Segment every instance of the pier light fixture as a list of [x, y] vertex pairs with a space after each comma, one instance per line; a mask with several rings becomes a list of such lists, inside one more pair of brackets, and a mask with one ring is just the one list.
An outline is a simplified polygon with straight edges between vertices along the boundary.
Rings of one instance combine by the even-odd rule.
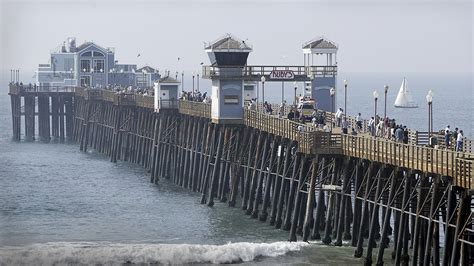
[[374, 89], [373, 96], [375, 100], [377, 100], [379, 96], [378, 92], [375, 90]]
[[195, 78], [195, 73], [193, 70], [192, 75], [192, 92], [193, 98], [195, 95], [194, 80]]
[[432, 90], [429, 90], [428, 94], [426, 95], [426, 99], [428, 104], [431, 104], [433, 100], [433, 95]]
[[262, 102], [264, 105], [265, 101], [265, 83], [266, 79], [265, 76], [262, 75], [260, 81], [261, 79], [262, 85]]
[[347, 91], [348, 81], [346, 80], [344, 80], [344, 93], [345, 91], [344, 96], [344, 118], [346, 118], [347, 110]]
[[[335, 91], [334, 87], [331, 87], [329, 91], [330, 93], [331, 98], [331, 102], [330, 111], [333, 112], [334, 112], [334, 99]], [[330, 121], [331, 127], [331, 131], [332, 133], [333, 124], [333, 123], [334, 122]], [[330, 119], [332, 120], [332, 118]]]
[[103, 69], [100, 69], [100, 72], [103, 73]]
[[375, 129], [378, 123], [377, 118], [377, 102], [379, 95], [377, 91], [375, 89], [373, 93], [374, 101], [374, 125], [372, 127], [373, 135], [376, 139], [376, 133]]
[[184, 71], [182, 71], [181, 76], [181, 88], [183, 94], [184, 92]]
[[298, 89], [297, 82], [295, 81], [293, 82], [294, 88], [294, 104], [295, 108], [297, 104], [297, 87]]
[[200, 92], [199, 81], [199, 76], [200, 76], [198, 72], [197, 75], [195, 76], [197, 76], [196, 80], [197, 84], [197, 92], [199, 93]]
[[433, 94], [432, 90], [429, 90], [427, 95], [426, 96], [426, 100], [428, 104], [428, 132], [429, 144], [431, 144], [431, 134], [433, 126], [433, 109], [432, 105], [433, 101]]
[[384, 85], [384, 121], [383, 132], [385, 135], [385, 129], [386, 131], [385, 125], [385, 121], [387, 117], [387, 95], [389, 87], [388, 85]]
[[86, 72], [86, 68], [85, 69], [84, 67], [83, 72]]

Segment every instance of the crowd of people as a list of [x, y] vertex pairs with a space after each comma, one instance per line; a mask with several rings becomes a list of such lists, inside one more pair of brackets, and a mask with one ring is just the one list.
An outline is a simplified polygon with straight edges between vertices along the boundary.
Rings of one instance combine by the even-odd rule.
[[[355, 118], [355, 129], [353, 126], [351, 134], [355, 134], [366, 131], [372, 136], [384, 138], [401, 143], [408, 144], [409, 140], [409, 130], [406, 125], [398, 124], [394, 118], [387, 117], [383, 119], [379, 116], [371, 117], [367, 122], [367, 127], [364, 131], [362, 113], [358, 113]], [[445, 148], [450, 149], [452, 148], [456, 151], [462, 151], [464, 135], [463, 130], [456, 129], [452, 131], [449, 125], [442, 131], [439, 132], [444, 135]], [[343, 115], [343, 109], [340, 107], [334, 115], [334, 125], [341, 128], [343, 133], [347, 134], [349, 125], [346, 119]], [[430, 140], [429, 144], [433, 146], [436, 144]], [[356, 133], [352, 132], [356, 131]]]
[[99, 87], [96, 89], [104, 89], [114, 91], [118, 94], [123, 94], [127, 93], [132, 94], [147, 96], [154, 96], [154, 90], [150, 88], [137, 87], [133, 86], [129, 86], [125, 87], [118, 85], [108, 85], [105, 87]]
[[444, 129], [444, 139], [445, 145], [447, 148], [451, 148], [454, 144], [454, 149], [457, 151], [462, 151], [463, 145], [464, 132], [458, 128], [457, 127], [453, 130], [451, 130], [450, 125], [446, 125], [448, 126]]
[[207, 97], [207, 92], [202, 93], [198, 91], [199, 92], [189, 92], [183, 91], [181, 96], [180, 99], [181, 100], [192, 101], [199, 102], [210, 103], [211, 101], [210, 97]]
[[[343, 134], [357, 135], [360, 133], [367, 133], [373, 136], [388, 139], [397, 142], [407, 144], [409, 143], [409, 130], [407, 126], [397, 122], [395, 118], [382, 118], [379, 116], [373, 116], [365, 123], [361, 113], [356, 114], [354, 122], [350, 123], [348, 117], [347, 119], [342, 108], [338, 108], [329, 122], [328, 117], [325, 111], [315, 109], [310, 116], [305, 116], [301, 109], [292, 106], [286, 115], [286, 119], [300, 123], [298, 127], [298, 131], [304, 131], [306, 123], [310, 121], [312, 126], [321, 129], [326, 132], [331, 132], [331, 126], [340, 128]], [[449, 125], [440, 133], [444, 133], [446, 149], [453, 149], [457, 151], [462, 151], [464, 134], [463, 131], [456, 128], [452, 131]], [[264, 104], [264, 113], [273, 114], [272, 106], [266, 102]], [[277, 114], [280, 118], [284, 116], [285, 105], [281, 104]], [[250, 101], [248, 108], [251, 110], [256, 110], [256, 105], [255, 101]]]

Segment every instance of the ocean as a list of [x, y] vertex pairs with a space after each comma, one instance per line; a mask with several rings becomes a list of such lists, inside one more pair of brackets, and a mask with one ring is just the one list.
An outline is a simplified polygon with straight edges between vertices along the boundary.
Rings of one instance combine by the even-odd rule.
[[[239, 208], [229, 208], [227, 204], [218, 202], [211, 208], [200, 204], [200, 195], [176, 186], [166, 180], [160, 180], [158, 185], [151, 184], [149, 174], [141, 167], [125, 162], [111, 163], [107, 157], [94, 151], [80, 152], [77, 144], [71, 143], [61, 144], [57, 143], [23, 142], [12, 142], [10, 103], [5, 80], [0, 88], [0, 265], [13, 265], [23, 263], [29, 265], [85, 265], [96, 264], [111, 265], [133, 263], [137, 264], [228, 263], [257, 264], [363, 264], [363, 259], [353, 258], [354, 249], [346, 244], [342, 247], [329, 247], [317, 242], [287, 242], [288, 233], [250, 218]], [[345, 79], [349, 80], [348, 99], [348, 114], [360, 113], [368, 116], [374, 110], [372, 92], [376, 87], [382, 96], [383, 84], [389, 84], [388, 114], [407, 126], [424, 131], [427, 126], [427, 110], [424, 98], [428, 89], [432, 89], [434, 93], [434, 129], [444, 128], [447, 124], [464, 129], [468, 137], [473, 137], [473, 100], [472, 73], [444, 75], [423, 73], [406, 74], [409, 86], [420, 109], [393, 109], [393, 102], [398, 91], [403, 75], [397, 74], [385, 74], [350, 73], [339, 76], [339, 85]], [[280, 99], [281, 83], [266, 86], [266, 94], [271, 102], [276, 102]], [[292, 84], [288, 83], [286, 93], [289, 102], [293, 94]], [[338, 105], [343, 106], [344, 96], [338, 96]], [[392, 262], [387, 255], [386, 264]], [[344, 94], [339, 87], [339, 95]]]

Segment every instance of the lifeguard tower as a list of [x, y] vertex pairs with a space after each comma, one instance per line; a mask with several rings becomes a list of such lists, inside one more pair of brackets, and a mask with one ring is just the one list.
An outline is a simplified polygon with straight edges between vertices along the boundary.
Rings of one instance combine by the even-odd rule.
[[244, 84], [243, 69], [246, 65], [248, 56], [253, 49], [243, 41], [229, 34], [205, 46], [205, 48], [211, 63], [211, 68], [206, 68], [205, 71], [210, 71], [213, 73], [203, 73], [203, 77], [210, 77], [212, 81], [212, 91], [211, 118], [214, 123], [225, 124], [241, 124], [243, 121], [243, 94]]
[[177, 103], [178, 97], [178, 90], [180, 83], [179, 81], [169, 76], [165, 76], [158, 81], [154, 83], [154, 106], [155, 112], [159, 112], [162, 109], [177, 109], [178, 107]]
[[318, 109], [334, 112], [335, 110], [336, 94], [331, 98], [330, 91], [331, 87], [336, 89], [337, 63], [337, 55], [338, 45], [331, 41], [323, 37], [318, 37], [308, 42], [303, 45], [304, 62], [305, 72], [307, 73], [309, 80], [305, 82], [305, 95], [311, 95], [311, 98], [315, 99]]

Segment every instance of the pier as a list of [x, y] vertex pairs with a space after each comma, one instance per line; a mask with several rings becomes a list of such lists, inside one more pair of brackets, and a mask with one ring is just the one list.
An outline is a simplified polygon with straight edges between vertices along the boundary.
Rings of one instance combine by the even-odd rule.
[[[213, 81], [212, 104], [177, 99], [177, 86], [172, 78], [164, 77], [154, 96], [81, 87], [37, 87], [11, 83], [9, 92], [12, 105], [13, 139], [30, 141], [38, 137], [43, 142], [71, 140], [79, 144], [81, 152], [93, 149], [108, 156], [113, 163], [120, 160], [138, 164], [148, 170], [151, 182], [157, 183], [166, 178], [181, 187], [201, 193], [200, 202], [211, 207], [217, 202], [224, 203], [247, 216], [288, 232], [288, 241], [321, 240], [325, 245], [340, 246], [347, 243], [354, 248], [354, 257], [364, 257], [366, 264], [384, 265], [384, 253], [390, 252], [392, 259], [389, 263], [409, 265], [468, 265], [474, 263], [474, 217], [472, 196], [474, 191], [474, 155], [472, 142], [466, 139], [462, 151], [457, 152], [443, 147], [426, 146], [429, 134], [410, 130], [408, 144], [401, 143], [364, 134], [355, 135], [341, 134], [339, 127], [327, 132], [308, 124], [302, 124], [256, 110], [245, 109], [242, 98], [244, 81], [265, 81], [265, 77], [291, 70], [292, 79], [307, 82], [313, 92], [323, 99], [334, 101], [328, 89], [315, 87], [316, 82], [325, 82], [334, 85], [337, 68], [331, 61], [338, 47], [329, 42], [324, 43], [324, 49], [319, 46], [324, 40], [309, 43], [303, 47], [305, 54], [305, 66], [246, 66], [246, 60], [251, 47], [230, 37], [226, 37], [204, 48], [210, 54], [211, 66], [203, 66], [203, 77]], [[311, 56], [322, 53], [328, 56], [327, 66], [312, 66]], [[332, 101], [331, 106], [323, 105], [327, 118], [335, 116]], [[355, 127], [355, 118], [347, 117], [350, 124]], [[22, 116], [25, 126], [22, 132]]]
[[[472, 201], [474, 155], [470, 152], [456, 152], [444, 149], [436, 149], [410, 142], [405, 144], [363, 135], [357, 136], [322, 131], [309, 125], [305, 126], [305, 132], [298, 131], [298, 123], [259, 112], [244, 109], [243, 125], [231, 125], [212, 123], [210, 104], [188, 101], [178, 101], [176, 108], [154, 113], [154, 97], [131, 94], [119, 94], [112, 91], [69, 87], [42, 89], [11, 83], [10, 94], [12, 103], [13, 135], [15, 140], [21, 140], [21, 115], [25, 120], [24, 139], [30, 140], [38, 136], [41, 141], [70, 139], [79, 143], [81, 150], [94, 149], [109, 156], [112, 162], [123, 160], [141, 165], [150, 172], [150, 181], [156, 183], [165, 177], [178, 185], [202, 193], [201, 203], [213, 206], [215, 201], [226, 202], [229, 206], [242, 209], [244, 214], [289, 232], [289, 241], [319, 239], [325, 244], [338, 246], [347, 240], [354, 248], [356, 257], [364, 256], [367, 263], [374, 262], [382, 264], [385, 250], [391, 250], [395, 263], [456, 265], [472, 263], [474, 246]], [[38, 134], [33, 126], [37, 116]], [[442, 230], [444, 241], [439, 237]]]

